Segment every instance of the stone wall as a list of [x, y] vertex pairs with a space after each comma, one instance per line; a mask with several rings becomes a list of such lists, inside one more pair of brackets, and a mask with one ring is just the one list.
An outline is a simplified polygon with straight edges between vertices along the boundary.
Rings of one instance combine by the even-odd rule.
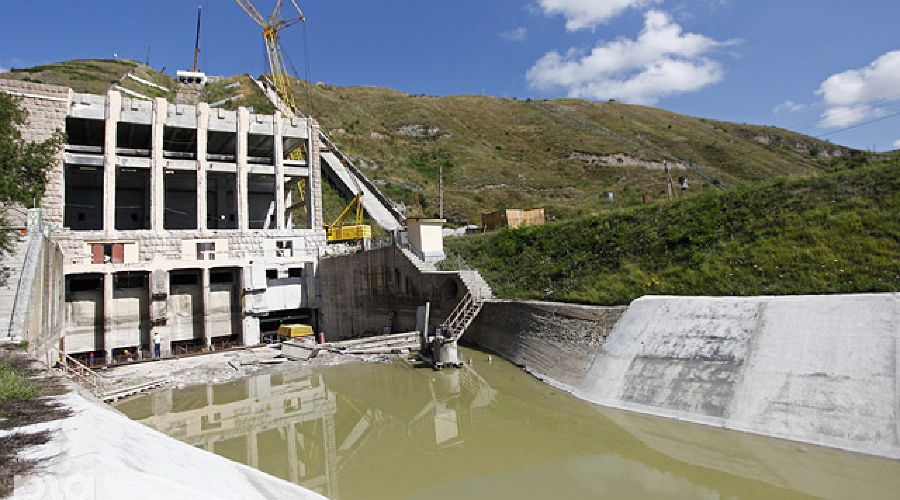
[[329, 341], [365, 335], [416, 330], [416, 308], [430, 302], [430, 323], [435, 326], [443, 321], [467, 292], [465, 285], [456, 272], [421, 271], [397, 247], [387, 247], [351, 255], [325, 258], [321, 261], [322, 313], [319, 324]]
[[462, 337], [464, 343], [492, 351], [520, 366], [539, 378], [558, 386], [571, 386], [578, 383], [586, 373], [598, 349], [602, 346], [613, 326], [624, 312], [625, 307], [604, 307], [534, 301], [488, 301], [473, 323]]
[[[41, 142], [51, 137], [56, 130], [65, 131], [65, 120], [68, 114], [72, 92], [66, 87], [13, 80], [0, 80], [0, 91], [9, 93], [22, 97], [21, 106], [28, 111], [28, 122], [21, 130], [23, 139], [30, 142]], [[63, 151], [58, 154], [58, 160], [48, 172], [48, 181], [41, 205], [44, 220], [50, 224], [62, 225], [63, 173]]]

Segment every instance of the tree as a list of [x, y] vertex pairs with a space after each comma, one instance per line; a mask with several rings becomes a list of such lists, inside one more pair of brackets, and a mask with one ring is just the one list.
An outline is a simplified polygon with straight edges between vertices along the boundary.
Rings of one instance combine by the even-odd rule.
[[47, 181], [47, 172], [53, 164], [56, 156], [62, 147], [65, 139], [62, 131], [58, 130], [48, 139], [39, 143], [23, 141], [19, 127], [26, 123], [28, 112], [20, 106], [20, 98], [0, 91], [0, 249], [8, 250], [11, 239], [11, 234], [5, 216], [6, 209], [12, 204], [20, 204], [30, 206], [43, 195]]

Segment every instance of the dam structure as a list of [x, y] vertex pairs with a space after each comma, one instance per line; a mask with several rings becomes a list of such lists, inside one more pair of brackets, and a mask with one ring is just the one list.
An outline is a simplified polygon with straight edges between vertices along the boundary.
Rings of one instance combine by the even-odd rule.
[[[28, 229], [44, 233], [48, 264], [59, 276], [45, 279], [43, 294], [32, 305], [47, 312], [42, 330], [58, 342], [60, 351], [76, 357], [110, 361], [124, 353], [148, 353], [152, 330], [161, 333], [165, 354], [219, 346], [257, 344], [268, 323], [286, 320], [309, 323], [321, 307], [317, 268], [327, 240], [322, 225], [320, 160], [317, 122], [309, 118], [284, 119], [280, 114], [256, 114], [244, 107], [233, 111], [210, 108], [209, 104], [177, 105], [158, 97], [151, 101], [126, 97], [113, 90], [104, 95], [79, 94], [62, 87], [0, 80], [0, 89], [21, 97], [30, 118], [25, 137], [35, 141], [57, 129], [65, 131], [68, 140], [57, 161], [48, 172], [48, 182], [37, 222]], [[25, 338], [24, 326], [12, 324], [9, 336]], [[304, 160], [290, 160], [290, 152], [304, 150]], [[299, 210], [307, 214], [299, 224], [292, 215]]]
[[[62, 355], [91, 364], [126, 362], [153, 356], [152, 335], [160, 333], [162, 356], [256, 345], [283, 323], [302, 323], [327, 332], [329, 340], [412, 330], [417, 308], [431, 302], [433, 326], [441, 323], [466, 296], [491, 297], [490, 290], [476, 271], [440, 272], [422, 260], [412, 241], [407, 249], [395, 245], [334, 259], [323, 257], [352, 253], [359, 248], [345, 243], [329, 243], [323, 226], [322, 187], [326, 156], [335, 150], [324, 141], [315, 118], [253, 113], [249, 108], [217, 109], [206, 103], [174, 105], [163, 98], [142, 99], [111, 90], [104, 95], [77, 93], [66, 87], [0, 79], [0, 91], [18, 96], [29, 117], [21, 132], [26, 141], [44, 141], [58, 129], [66, 133], [66, 144], [47, 173], [47, 186], [39, 208], [27, 210], [27, 220], [12, 222], [28, 231], [6, 260], [18, 276], [7, 277], [1, 298], [11, 311], [0, 327], [0, 340], [30, 341], [34, 355], [51, 365]], [[400, 215], [377, 217], [392, 234], [405, 230]]]

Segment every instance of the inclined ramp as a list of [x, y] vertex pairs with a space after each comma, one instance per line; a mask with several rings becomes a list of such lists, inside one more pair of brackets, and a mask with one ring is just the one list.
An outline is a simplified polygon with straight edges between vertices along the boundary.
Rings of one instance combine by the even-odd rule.
[[588, 371], [572, 389], [573, 394], [596, 404], [900, 459], [900, 294], [882, 294], [768, 297], [645, 297], [635, 300], [616, 324], [604, 345], [598, 350]]

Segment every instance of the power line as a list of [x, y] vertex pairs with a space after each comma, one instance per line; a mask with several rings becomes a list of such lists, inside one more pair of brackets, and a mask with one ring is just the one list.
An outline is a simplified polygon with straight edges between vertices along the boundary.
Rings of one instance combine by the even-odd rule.
[[866, 125], [887, 119], [896, 116], [900, 115], [900, 111], [894, 113], [860, 123], [840, 129], [831, 131], [826, 133], [815, 136], [817, 138], [821, 138], [830, 135], [842, 132], [860, 127]]

